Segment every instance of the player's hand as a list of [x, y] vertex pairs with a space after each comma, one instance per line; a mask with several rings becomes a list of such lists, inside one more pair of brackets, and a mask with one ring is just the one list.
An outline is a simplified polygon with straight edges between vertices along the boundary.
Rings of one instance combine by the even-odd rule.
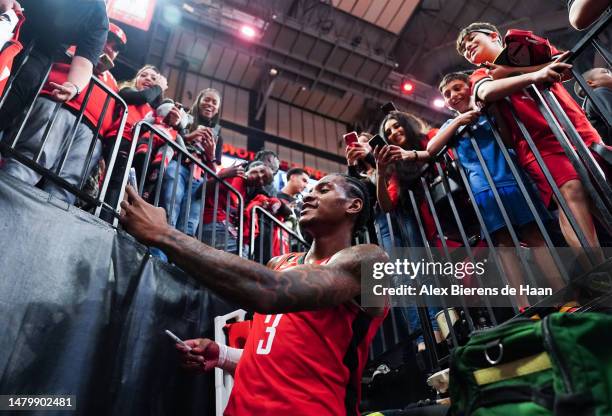
[[206, 338], [200, 338], [187, 340], [184, 342], [193, 349], [190, 351], [181, 344], [177, 343], [175, 348], [181, 353], [181, 367], [188, 370], [198, 372], [206, 372], [215, 368], [218, 363], [219, 355], [219, 347], [216, 342]]
[[471, 110], [461, 114], [457, 117], [455, 118], [455, 122], [460, 126], [468, 125], [472, 124], [477, 121], [481, 114], [480, 111], [476, 110]]
[[53, 88], [50, 94], [53, 100], [59, 102], [65, 102], [70, 100], [76, 96], [77, 91], [77, 87], [72, 83], [67, 81], [62, 84], [58, 84], [54, 82], [48, 82]]
[[572, 69], [572, 65], [560, 62], [553, 62], [545, 67], [531, 74], [531, 79], [534, 84], [542, 85], [547, 85], [552, 84], [556, 82], [562, 82], [564, 77], [564, 72]]
[[143, 244], [150, 246], [157, 246], [160, 240], [170, 228], [167, 223], [165, 209], [152, 206], [139, 196], [136, 190], [128, 184], [125, 189], [127, 198], [121, 202], [121, 212], [119, 221], [125, 230]]
[[480, 65], [488, 69], [486, 71], [489, 76], [490, 76], [495, 80], [508, 77], [512, 74], [517, 72], [517, 68], [504, 65], [497, 64], [486, 62]]
[[356, 165], [359, 160], [363, 160], [369, 152], [368, 151], [363, 144], [359, 143], [354, 143], [351, 145], [346, 147], [346, 157], [348, 166]]

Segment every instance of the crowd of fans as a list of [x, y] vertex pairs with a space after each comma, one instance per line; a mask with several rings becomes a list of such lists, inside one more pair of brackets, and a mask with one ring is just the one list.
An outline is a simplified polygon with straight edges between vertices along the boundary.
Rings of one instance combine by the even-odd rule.
[[[83, 2], [35, 0], [0, 0], [0, 10], [13, 25], [9, 34], [15, 34], [23, 14], [27, 17], [18, 40], [24, 45], [33, 45], [0, 110], [0, 126], [5, 144], [20, 135], [14, 150], [53, 171], [70, 184], [78, 187], [82, 176], [89, 177], [90, 195], [96, 198], [105, 175], [110, 175], [102, 218], [112, 219], [123, 190], [125, 173], [133, 166], [144, 199], [165, 208], [170, 225], [228, 252], [238, 252], [238, 217], [245, 216], [243, 242], [248, 245], [254, 223], [256, 246], [261, 238], [266, 251], [255, 256], [261, 262], [293, 249], [285, 231], [268, 223], [262, 229], [252, 207], [262, 207], [298, 236], [302, 194], [307, 190], [309, 174], [299, 167], [280, 174], [278, 156], [272, 151], [260, 151], [253, 162], [221, 167], [222, 136], [220, 123], [221, 93], [211, 87], [200, 91], [190, 109], [164, 96], [169, 84], [160, 70], [148, 64], [140, 69], [132, 80], [119, 85], [109, 71], [128, 39], [119, 26], [108, 22], [103, 0]], [[592, 155], [608, 178], [607, 144], [611, 143], [610, 129], [601, 113], [612, 109], [612, 74], [608, 68], [593, 68], [584, 74], [587, 83], [606, 105], [602, 110], [585, 99], [585, 112], [562, 85], [572, 66], [562, 61], [567, 57], [545, 41], [532, 34], [524, 34], [536, 52], [526, 63], [504, 49], [511, 33], [504, 37], [493, 24], [476, 22], [457, 33], [457, 52], [474, 66], [474, 71], [445, 74], [438, 86], [447, 107], [457, 115], [435, 130], [414, 115], [399, 111], [387, 112], [378, 132], [387, 144], [371, 147], [372, 133], [362, 132], [345, 148], [349, 174], [369, 187], [374, 216], [366, 228], [370, 238], [387, 250], [398, 247], [442, 246], [460, 247], [465, 244], [444, 206], [445, 196], [429, 204], [421, 180], [425, 179], [433, 195], [437, 173], [432, 161], [442, 161], [446, 170], [458, 165], [464, 170], [474, 201], [495, 246], [515, 247], [515, 234], [526, 247], [542, 247], [546, 245], [535, 216], [550, 227], [559, 229], [568, 247], [582, 246], [565, 212], [558, 209], [558, 201], [512, 113], [516, 114], [535, 143], [549, 172], [591, 248], [599, 247], [603, 231], [596, 220], [597, 211], [578, 174], [539, 110], [535, 98], [524, 91], [527, 86], [549, 87], [588, 148], [604, 148]], [[78, 196], [8, 155], [2, 159], [1, 169], [27, 183], [38, 186], [72, 205]], [[535, 251], [537, 263], [555, 290], [565, 284], [548, 250]], [[525, 281], [517, 254], [513, 250], [502, 252], [502, 265], [511, 285], [517, 286]], [[115, 100], [105, 107], [106, 92], [97, 86], [86, 92], [92, 75], [127, 103], [127, 122]], [[464, 224], [477, 244], [483, 244], [478, 222]], [[38, 94], [24, 129], [18, 128], [19, 117]], [[404, 311], [412, 329], [419, 326], [414, 307]], [[145, 120], [157, 133], [143, 130], [139, 137], [134, 136], [137, 124]], [[456, 204], [470, 208], [466, 193], [458, 192]], [[530, 301], [524, 294], [516, 299], [520, 308], [529, 307]], [[497, 133], [509, 150], [509, 161], [496, 138]], [[61, 19], [47, 19], [56, 14], [58, 2], [63, 4]], [[50, 64], [51, 70], [41, 90], [37, 90]], [[81, 122], [74, 124], [88, 94]], [[435, 218], [444, 222], [445, 233], [440, 234]], [[188, 153], [176, 152], [168, 143], [173, 142]], [[513, 175], [510, 163], [518, 167], [520, 181]], [[243, 213], [239, 212], [238, 195], [243, 199]], [[165, 259], [163, 251], [153, 248], [154, 254]], [[114, 169], [106, 171], [115, 153]], [[21, 65], [21, 55], [17, 55], [14, 67]], [[430, 308], [432, 321], [438, 309]], [[577, 0], [571, 9], [582, 7]], [[0, 41], [12, 42], [10, 35]], [[578, 86], [577, 95], [585, 96]]]

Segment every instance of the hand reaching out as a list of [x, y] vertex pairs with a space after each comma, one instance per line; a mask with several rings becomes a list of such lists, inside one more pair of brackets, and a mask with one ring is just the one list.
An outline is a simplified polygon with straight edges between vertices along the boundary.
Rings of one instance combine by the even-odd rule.
[[556, 61], [543, 68], [531, 74], [532, 78], [532, 82], [535, 84], [551, 84], [557, 82], [562, 82], [564, 79], [564, 73], [572, 69], [572, 65], [561, 62], [556, 62]]
[[489, 62], [485, 62], [481, 65], [487, 69], [486, 73], [495, 80], [508, 77], [510, 75], [518, 72], [517, 68], [509, 66], [492, 63]]
[[227, 178], [235, 177], [237, 176], [246, 178], [244, 166], [242, 165], [234, 165], [229, 167], [221, 169], [217, 174], [220, 178], [224, 179]]
[[63, 102], [69, 101], [76, 96], [77, 92], [77, 87], [72, 83], [67, 81], [62, 84], [58, 84], [54, 82], [48, 82], [54, 88], [51, 92], [51, 96], [54, 101]]
[[127, 199], [121, 202], [121, 208], [120, 223], [127, 232], [135, 237], [140, 242], [149, 246], [156, 246], [160, 239], [164, 234], [170, 228], [167, 223], [165, 209], [152, 206], [139, 196], [135, 189], [128, 185], [126, 188]]

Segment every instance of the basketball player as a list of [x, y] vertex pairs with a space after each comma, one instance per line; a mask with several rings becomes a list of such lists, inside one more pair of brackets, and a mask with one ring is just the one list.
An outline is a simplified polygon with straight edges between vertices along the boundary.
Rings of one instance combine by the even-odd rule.
[[359, 181], [342, 174], [333, 174], [322, 178], [304, 200], [300, 221], [301, 228], [314, 239], [308, 253], [292, 253], [272, 259], [267, 267], [212, 248], [168, 226], [164, 210], [149, 205], [139, 197], [134, 189], [127, 187], [128, 200], [123, 202], [121, 222], [124, 228], [144, 244], [161, 248], [172, 261], [208, 288], [249, 310], [255, 311], [252, 327], [244, 350], [230, 350], [211, 341], [199, 339], [186, 341], [194, 348], [190, 353], [183, 349], [185, 366], [212, 369], [216, 364], [235, 371], [235, 383], [225, 415], [358, 415], [361, 375], [367, 359], [368, 346], [388, 311], [383, 302], [379, 308], [361, 308], [355, 300], [360, 296], [361, 261], [386, 261], [389, 257], [376, 245], [359, 245], [351, 247], [352, 232], [365, 224], [369, 213], [367, 192]]

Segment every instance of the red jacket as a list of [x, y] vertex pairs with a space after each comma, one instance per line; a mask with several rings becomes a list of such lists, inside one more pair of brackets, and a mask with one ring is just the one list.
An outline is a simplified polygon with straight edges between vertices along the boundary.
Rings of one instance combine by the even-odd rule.
[[[85, 109], [84, 116], [91, 124], [95, 128], [102, 114], [103, 106], [108, 94], [98, 86], [94, 86], [89, 97], [88, 103]], [[54, 63], [46, 83], [41, 91], [41, 95], [48, 97], [53, 89], [49, 83], [52, 82], [59, 84], [63, 84], [67, 79], [70, 68], [70, 64], [66, 63]], [[111, 126], [113, 122], [113, 116], [115, 108], [115, 100], [110, 99], [100, 131], [102, 137], [106, 136], [108, 130]], [[108, 70], [96, 77], [113, 91], [117, 93], [118, 89], [117, 81]], [[78, 112], [83, 104], [89, 85], [75, 98], [65, 103], [66, 106]]]
[[4, 45], [0, 51], [0, 97], [1, 97], [11, 74], [12, 67], [14, 59], [21, 51], [23, 49], [23, 45], [19, 40], [19, 32], [22, 25], [25, 20], [23, 14], [16, 12], [19, 20], [15, 28], [13, 38]]

